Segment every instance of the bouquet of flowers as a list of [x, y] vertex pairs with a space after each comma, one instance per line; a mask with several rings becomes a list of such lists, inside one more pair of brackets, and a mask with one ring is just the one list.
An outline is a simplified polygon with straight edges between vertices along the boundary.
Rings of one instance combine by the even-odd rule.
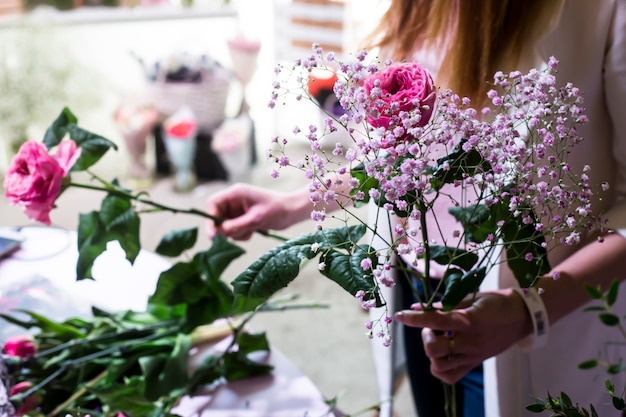
[[[398, 279], [408, 279], [423, 309], [431, 309], [438, 300], [444, 310], [454, 309], [465, 297], [474, 295], [491, 270], [506, 262], [524, 293], [551, 270], [547, 254], [557, 246], [579, 244], [582, 230], [603, 230], [603, 221], [593, 209], [591, 196], [609, 185], [599, 183], [596, 190], [589, 182], [589, 166], [571, 166], [567, 160], [568, 151], [582, 140], [575, 127], [586, 122], [580, 90], [570, 84], [560, 85], [555, 81], [559, 62], [553, 57], [545, 68], [527, 72], [496, 73], [484, 109], [473, 108], [471, 101], [448, 90], [439, 90], [428, 72], [417, 63], [369, 62], [367, 50], [357, 55], [353, 63], [338, 62], [332, 52], [327, 53], [314, 44], [312, 55], [289, 66], [278, 66], [270, 108], [289, 98], [315, 100], [310, 95], [311, 75], [326, 71], [338, 76], [333, 90], [344, 112], [339, 116], [329, 113], [322, 126], [294, 127], [293, 134], [306, 138], [312, 151], [295, 161], [288, 153], [289, 139], [276, 137], [270, 155], [276, 162], [275, 178], [288, 166], [302, 172], [309, 181], [310, 199], [314, 207], [310, 216], [319, 223], [319, 231], [311, 242], [311, 256], [319, 256], [319, 272], [331, 278], [350, 275], [358, 299], [366, 310], [385, 305], [386, 288], [394, 286]], [[391, 344], [390, 329], [392, 313], [383, 307], [383, 315], [365, 323], [370, 338], [379, 337], [385, 345]], [[323, 146], [323, 137], [338, 130], [346, 131], [352, 139], [353, 145]], [[363, 219], [351, 208], [369, 204], [376, 208], [374, 218]], [[328, 225], [333, 219], [346, 226], [333, 229]], [[410, 279], [417, 276], [422, 293]], [[448, 415], [455, 415], [451, 405]]]

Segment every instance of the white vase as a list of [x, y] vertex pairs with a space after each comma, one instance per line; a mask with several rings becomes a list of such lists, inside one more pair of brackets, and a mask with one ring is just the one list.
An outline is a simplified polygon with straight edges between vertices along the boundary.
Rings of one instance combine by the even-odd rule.
[[194, 171], [194, 162], [196, 151], [196, 137], [180, 138], [171, 136], [163, 132], [164, 143], [170, 163], [174, 171], [174, 177], [175, 181], [174, 186], [175, 190], [182, 192], [188, 192], [194, 188], [196, 181]]

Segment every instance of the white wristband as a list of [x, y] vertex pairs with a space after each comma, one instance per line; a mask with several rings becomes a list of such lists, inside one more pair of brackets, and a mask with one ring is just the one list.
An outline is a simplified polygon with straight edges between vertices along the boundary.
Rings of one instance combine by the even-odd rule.
[[532, 334], [518, 342], [518, 346], [525, 351], [530, 351], [544, 346], [548, 338], [549, 322], [546, 309], [542, 299], [535, 288], [522, 289], [518, 288], [513, 288], [523, 299], [531, 318], [533, 325], [533, 334]]

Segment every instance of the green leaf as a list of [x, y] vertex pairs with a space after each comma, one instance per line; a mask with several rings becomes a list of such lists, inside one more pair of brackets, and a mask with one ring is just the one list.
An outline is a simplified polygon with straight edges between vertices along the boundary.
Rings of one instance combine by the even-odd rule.
[[449, 154], [437, 160], [438, 166], [431, 169], [432, 173], [430, 182], [434, 190], [438, 191], [446, 184], [451, 184], [464, 178], [473, 176], [479, 172], [491, 172], [492, 169], [489, 163], [482, 157], [478, 151], [472, 149], [468, 152], [462, 149], [462, 145], [467, 141], [463, 139]]
[[190, 336], [183, 334], [178, 334], [176, 338], [175, 344], [169, 355], [159, 355], [151, 357], [142, 357], [139, 361], [144, 371], [145, 383], [145, 395], [148, 400], [155, 401], [160, 397], [166, 395], [170, 392], [183, 388], [189, 380], [188, 368], [189, 352], [192, 345]]
[[566, 393], [562, 392], [561, 393], [561, 402], [563, 406], [567, 408], [571, 408], [573, 405], [573, 404], [570, 398]]
[[612, 375], [614, 375], [620, 373], [626, 369], [626, 368], [620, 359], [620, 362], [611, 365], [607, 367], [607, 372]]
[[199, 252], [194, 256], [194, 262], [197, 266], [207, 281], [221, 280], [225, 269], [237, 258], [246, 253], [242, 248], [236, 245], [221, 235], [216, 235], [209, 250], [205, 251]]
[[603, 297], [603, 293], [600, 288], [599, 286], [595, 287], [585, 283], [584, 286], [585, 289], [590, 296], [595, 299], [602, 299]]
[[463, 207], [453, 207], [448, 209], [449, 213], [460, 222], [464, 231], [463, 233], [465, 242], [483, 243], [490, 235], [494, 235], [497, 230], [497, 226], [498, 218], [492, 214], [492, 209], [482, 204]]
[[47, 149], [51, 149], [59, 144], [66, 134], [70, 125], [76, 124], [78, 120], [70, 110], [66, 106], [45, 132], [43, 142], [46, 145]]
[[92, 266], [99, 255], [106, 250], [107, 243], [111, 241], [118, 241], [125, 252], [126, 258], [132, 264], [138, 255], [141, 248], [139, 238], [140, 220], [138, 215], [134, 210], [129, 199], [109, 194], [102, 201], [100, 212], [93, 211], [89, 213], [81, 214], [79, 218], [78, 237], [78, 243], [79, 257], [77, 263], [77, 279], [93, 278], [92, 273]]
[[599, 364], [599, 361], [596, 359], [592, 359], [583, 362], [578, 365], [578, 368], [581, 369], [591, 369], [595, 367]]
[[164, 236], [156, 248], [156, 253], [164, 256], [173, 257], [179, 256], [183, 252], [192, 248], [196, 244], [198, 233], [198, 227], [183, 229], [178, 229], [171, 231]]
[[[493, 209], [508, 212], [508, 217], [502, 214], [496, 217], [506, 219], [501, 230], [507, 257], [507, 262], [521, 288], [528, 288], [534, 285], [538, 278], [550, 272], [551, 268], [548, 260], [546, 248], [542, 245], [546, 242], [544, 235], [537, 231], [535, 227], [536, 218], [532, 213], [530, 214], [535, 221], [531, 224], [527, 224], [523, 222], [522, 216], [515, 217], [508, 210], [508, 203], [502, 202]], [[532, 255], [532, 260], [525, 260], [527, 254]]]
[[179, 262], [160, 274], [155, 291], [149, 298], [149, 304], [158, 304], [171, 306], [176, 304], [193, 303], [201, 299], [205, 292], [205, 283], [196, 265], [192, 262]]
[[[356, 246], [354, 252], [350, 254], [343, 253], [332, 249], [324, 252], [320, 257], [320, 261], [326, 264], [324, 269], [320, 271], [322, 275], [326, 276], [338, 284], [345, 290], [354, 296], [360, 290], [365, 291], [365, 299], [370, 299], [375, 296], [374, 292], [376, 285], [371, 270], [365, 271], [361, 266], [361, 262], [365, 259], [370, 259], [372, 262], [372, 269], [376, 267], [377, 263], [377, 257], [374, 251], [367, 247]], [[377, 300], [378, 306], [381, 300]]]
[[196, 301], [188, 303], [186, 307], [185, 321], [183, 328], [184, 331], [190, 331], [201, 325], [212, 323], [219, 318], [228, 317], [233, 315], [233, 304], [235, 299], [231, 288], [221, 281], [211, 281], [206, 286], [206, 290], [202, 297]]
[[67, 124], [67, 130], [71, 139], [75, 141], [77, 145], [81, 148], [81, 153], [75, 165], [73, 166], [72, 171], [75, 172], [86, 170], [100, 160], [101, 157], [111, 148], [117, 151], [117, 145], [113, 142], [99, 135], [90, 132], [73, 124]]
[[149, 299], [149, 307], [184, 305], [185, 324], [184, 328], [188, 330], [203, 324], [211, 323], [217, 318], [231, 315], [234, 301], [234, 296], [232, 290], [222, 279], [223, 272], [233, 260], [242, 255], [244, 251], [238, 246], [233, 244], [223, 237], [217, 236], [209, 250], [197, 253], [191, 262], [186, 263], [180, 262], [161, 274], [158, 280], [154, 294]]
[[458, 266], [466, 271], [469, 270], [478, 262], [479, 258], [477, 254], [460, 248], [436, 245], [429, 246], [430, 256], [431, 259], [441, 265], [450, 265], [450, 264]]
[[222, 378], [225, 372], [223, 365], [218, 357], [214, 355], [206, 355], [203, 359], [199, 366], [193, 372], [190, 379], [189, 386], [190, 392], [195, 392], [198, 387], [204, 385], [210, 385], [219, 379]]
[[42, 332], [51, 333], [64, 340], [68, 338], [76, 338], [81, 339], [85, 337], [84, 333], [72, 326], [55, 321], [43, 315], [30, 310], [20, 309], [13, 310], [22, 313], [30, 317], [31, 321], [18, 320], [9, 315], [1, 314], [0, 316], [6, 320], [25, 328], [31, 328], [35, 327], [41, 329]]
[[364, 200], [359, 200], [354, 202], [355, 207], [360, 207], [368, 203], [370, 199], [369, 191], [372, 189], [377, 189], [379, 186], [379, 182], [374, 178], [368, 175], [365, 170], [364, 163], [361, 163], [351, 169], [351, 177], [359, 180], [359, 186], [356, 188], [351, 190], [350, 195], [354, 197], [357, 193], [362, 191], [364, 195]]
[[623, 398], [615, 396], [612, 397], [612, 402], [615, 409], [620, 410], [620, 411], [625, 409], [626, 408], [626, 404]]
[[585, 312], [593, 312], [600, 311], [604, 311], [607, 309], [603, 306], [588, 306], [590, 307], [586, 307], [582, 310]]
[[526, 409], [531, 412], [538, 413], [540, 413], [547, 410], [547, 409], [544, 403], [537, 400], [537, 403], [527, 406]]
[[316, 253], [311, 250], [312, 241], [310, 236], [289, 241], [276, 247], [262, 256], [237, 277], [232, 283], [235, 295], [235, 311], [241, 313], [253, 310], [279, 290], [285, 287], [298, 276], [303, 262], [316, 256]]
[[620, 320], [618, 316], [612, 313], [601, 313], [600, 312], [599, 317], [603, 324], [607, 325], [608, 326], [617, 326], [620, 322]]
[[[344, 249], [349, 248], [365, 234], [365, 226], [361, 225], [335, 229], [325, 229], [312, 234], [308, 234], [292, 239], [277, 246], [259, 258], [252, 264], [232, 282], [235, 295], [235, 311], [241, 313], [253, 310], [268, 299], [279, 290], [285, 287], [298, 276], [303, 263], [315, 257], [320, 253], [324, 253], [331, 246], [336, 249]], [[311, 250], [314, 244], [318, 245], [320, 249], [316, 251]]]
[[619, 291], [619, 287], [620, 283], [619, 280], [614, 280], [611, 285], [607, 293], [606, 300], [606, 301], [609, 306], [613, 306], [617, 299]]
[[224, 377], [229, 381], [239, 380], [255, 376], [264, 375], [268, 374], [273, 370], [272, 366], [254, 361], [238, 352], [227, 352], [224, 357], [224, 364], [225, 370]]
[[486, 267], [480, 267], [480, 268], [463, 273], [462, 271], [452, 268], [448, 269], [444, 275], [444, 279], [446, 284], [446, 288], [441, 300], [442, 303], [445, 310], [451, 310], [468, 295], [478, 290], [478, 288], [486, 276]]
[[332, 245], [336, 249], [342, 249], [349, 250], [365, 235], [366, 229], [365, 225], [360, 224], [347, 227], [334, 228], [330, 229], [325, 229], [314, 234], [314, 239], [323, 243], [323, 248], [327, 248]]
[[239, 348], [239, 352], [246, 355], [251, 353], [260, 351], [269, 352], [270, 350], [270, 346], [265, 333], [257, 333], [243, 332], [238, 335], [237, 340], [237, 344]]
[[95, 260], [100, 254], [106, 250], [107, 241], [103, 238], [105, 226], [100, 221], [98, 212], [94, 211], [88, 213], [82, 213], [79, 215], [78, 238], [78, 248], [79, 254], [76, 266], [76, 279], [80, 280], [88, 278], [93, 278], [92, 269]]
[[140, 251], [140, 220], [139, 216], [135, 211], [129, 199], [112, 195], [109, 195], [103, 199], [100, 214], [100, 221], [105, 227], [107, 241], [118, 241], [120, 245], [125, 252], [127, 261], [133, 264]]
[[115, 411], [123, 411], [127, 416], [132, 417], [147, 416], [152, 414], [156, 408], [160, 408], [160, 406], [146, 399], [143, 393], [144, 385], [144, 381], [136, 376], [126, 380], [124, 384], [102, 384], [95, 387], [88, 388], [88, 391], [96, 395], [103, 403], [107, 403]]

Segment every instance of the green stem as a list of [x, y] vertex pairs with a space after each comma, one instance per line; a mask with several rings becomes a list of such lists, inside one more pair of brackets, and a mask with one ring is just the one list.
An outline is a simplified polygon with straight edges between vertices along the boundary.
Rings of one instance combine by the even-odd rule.
[[53, 411], [49, 413], [46, 417], [53, 417], [64, 411], [70, 404], [80, 397], [86, 393], [88, 388], [92, 387], [105, 377], [106, 377], [108, 371], [103, 371], [97, 376], [91, 380], [87, 382], [84, 386], [80, 388], [65, 401], [56, 407]]
[[430, 274], [430, 259], [431, 261], [430, 247], [428, 237], [427, 221], [426, 217], [427, 209], [421, 191], [418, 195], [418, 207], [421, 214], [420, 217], [420, 225], [422, 233], [422, 237], [424, 248], [424, 271], [420, 278], [423, 283], [424, 297], [427, 304], [425, 308], [430, 309], [434, 300], [431, 289]]
[[[143, 193], [137, 194], [133, 194], [103, 180], [94, 175], [94, 177], [104, 185], [102, 186], [98, 186], [81, 183], [71, 182], [68, 185], [74, 187], [98, 191], [102, 191], [115, 196], [139, 202], [148, 205], [157, 209], [160, 211], [168, 211], [175, 214], [186, 214], [195, 215], [212, 220], [218, 227], [225, 219], [220, 217], [214, 216], [204, 211], [195, 208], [185, 209], [178, 208], [159, 203], [143, 197]], [[288, 239], [282, 236], [270, 232], [257, 230], [256, 232], [262, 235], [283, 241], [288, 241]]]
[[11, 400], [21, 401], [37, 392], [61, 375], [64, 372], [71, 367], [80, 365], [87, 362], [110, 355], [117, 353], [123, 353], [124, 351], [138, 343], [148, 342], [162, 337], [178, 333], [179, 329], [177, 327], [163, 332], [157, 332], [146, 337], [134, 340], [132, 344], [111, 347], [103, 350], [97, 351], [91, 354], [74, 359], [68, 360], [52, 373], [37, 384], [27, 390], [12, 397]]
[[456, 384], [450, 384], [444, 383], [444, 394], [445, 406], [444, 404], [445, 409], [446, 417], [457, 417], [456, 396]]
[[110, 332], [96, 337], [80, 339], [74, 339], [37, 353], [34, 357], [35, 359], [45, 357], [56, 352], [91, 343], [104, 341], [110, 339], [121, 339], [142, 337], [146, 334], [150, 334], [153, 330], [157, 330], [161, 328], [168, 327], [176, 323], [176, 321], [170, 321], [166, 322], [163, 322], [141, 328], [135, 328], [127, 330], [123, 332]]
[[109, 194], [143, 203], [159, 209], [163, 211], [168, 211], [176, 214], [180, 213], [185, 214], [197, 215], [212, 220], [217, 225], [221, 224], [225, 219], [218, 217], [209, 214], [204, 211], [195, 208], [187, 209], [182, 209], [169, 206], [159, 203], [153, 201], [142, 197], [142, 194], [136, 195], [113, 186], [105, 186], [103, 187], [80, 183], [70, 182], [69, 186], [80, 188], [105, 192]]

